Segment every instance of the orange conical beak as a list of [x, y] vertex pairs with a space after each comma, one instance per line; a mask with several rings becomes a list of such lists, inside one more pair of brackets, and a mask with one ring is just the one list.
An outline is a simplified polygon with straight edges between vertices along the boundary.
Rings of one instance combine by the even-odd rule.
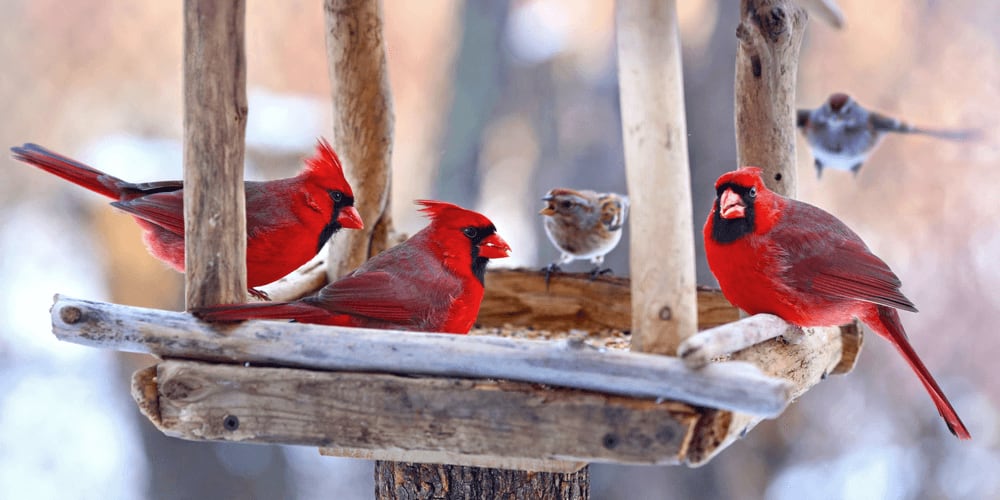
[[364, 224], [358, 211], [352, 206], [348, 206], [341, 209], [337, 221], [343, 229], [364, 229]]
[[732, 219], [745, 217], [745, 211], [746, 207], [741, 197], [735, 193], [732, 189], [727, 188], [722, 194], [719, 199], [719, 204], [720, 216], [724, 219]]
[[478, 246], [479, 249], [478, 256], [489, 259], [508, 257], [511, 251], [510, 247], [499, 235], [494, 233], [480, 242]]

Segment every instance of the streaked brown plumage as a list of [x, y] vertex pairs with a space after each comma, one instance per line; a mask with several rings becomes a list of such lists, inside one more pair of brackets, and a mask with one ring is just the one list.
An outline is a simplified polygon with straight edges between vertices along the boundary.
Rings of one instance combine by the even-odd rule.
[[549, 191], [542, 199], [547, 205], [539, 212], [543, 217], [544, 228], [550, 240], [561, 252], [561, 256], [545, 268], [547, 278], [554, 272], [560, 270], [560, 266], [575, 260], [588, 259], [595, 266], [592, 272], [592, 278], [611, 270], [601, 268], [605, 255], [612, 251], [620, 241], [628, 213], [629, 201], [626, 196], [613, 193], [600, 193], [590, 190], [575, 190], [564, 188], [556, 188]]

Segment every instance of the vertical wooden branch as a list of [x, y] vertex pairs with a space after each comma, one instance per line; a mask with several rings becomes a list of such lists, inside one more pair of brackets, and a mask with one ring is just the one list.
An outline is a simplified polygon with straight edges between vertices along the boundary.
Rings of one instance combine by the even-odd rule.
[[244, 142], [247, 111], [244, 41], [245, 1], [184, 0], [184, 190], [186, 307], [242, 302], [246, 295], [246, 222], [243, 178]]
[[370, 256], [385, 248], [391, 221], [389, 217], [390, 173], [394, 116], [386, 66], [382, 8], [380, 0], [325, 0], [327, 54], [334, 112], [333, 145], [345, 165], [345, 173], [355, 194], [356, 206], [366, 226], [364, 230], [340, 232], [330, 246], [328, 273], [331, 280], [350, 272], [359, 266]]
[[696, 331], [697, 315], [692, 214], [679, 34], [674, 1], [619, 0], [616, 7], [620, 96], [628, 187], [632, 205], [630, 218], [631, 240], [632, 312], [632, 350], [673, 355], [679, 343]]
[[800, 47], [808, 19], [806, 12], [791, 0], [741, 0], [741, 21], [737, 29], [738, 43], [735, 88], [736, 130], [738, 164], [762, 167], [765, 172], [765, 182], [771, 190], [792, 198], [796, 195], [795, 88]]

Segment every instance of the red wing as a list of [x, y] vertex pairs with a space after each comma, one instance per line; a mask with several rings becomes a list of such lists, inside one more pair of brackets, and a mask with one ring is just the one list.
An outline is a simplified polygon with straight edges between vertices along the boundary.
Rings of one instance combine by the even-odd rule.
[[898, 278], [880, 259], [870, 254], [866, 255], [878, 262], [867, 262], [859, 256], [852, 254], [850, 259], [841, 259], [837, 266], [817, 269], [812, 284], [813, 290], [830, 296], [861, 300], [900, 309], [916, 312], [915, 305], [898, 290], [901, 284]]
[[859, 300], [915, 312], [916, 308], [900, 291], [901, 282], [884, 261], [872, 254], [860, 238], [843, 223], [831, 215], [811, 205], [795, 202], [786, 213], [785, 217], [771, 235], [786, 249], [789, 280], [805, 293], [817, 293], [836, 298]]
[[121, 202], [114, 202], [112, 205], [134, 216], [138, 217], [180, 236], [184, 236], [183, 201], [183, 196], [178, 192], [173, 193], [156, 194]]
[[412, 283], [407, 280], [400, 279], [385, 271], [368, 271], [341, 279], [323, 288], [315, 299], [310, 300], [329, 311], [368, 317], [388, 322], [404, 323], [413, 321], [416, 317], [420, 317], [430, 306], [421, 300], [428, 295], [423, 293]]

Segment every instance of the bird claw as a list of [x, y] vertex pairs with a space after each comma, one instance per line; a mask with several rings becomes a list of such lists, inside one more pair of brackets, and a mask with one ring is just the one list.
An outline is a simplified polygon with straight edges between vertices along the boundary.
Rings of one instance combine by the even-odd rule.
[[608, 268], [601, 269], [599, 266], [593, 269], [590, 273], [589, 280], [592, 281], [596, 280], [596, 278], [602, 275], [607, 274], [611, 275], [613, 273], [612, 269]]
[[561, 271], [561, 268], [555, 263], [551, 263], [551, 264], [540, 269], [540, 270], [545, 272], [544, 279], [546, 287], [546, 291], [548, 291], [551, 277], [554, 273]]
[[248, 288], [248, 292], [252, 297], [266, 301], [270, 301], [269, 295], [264, 291], [253, 288]]

